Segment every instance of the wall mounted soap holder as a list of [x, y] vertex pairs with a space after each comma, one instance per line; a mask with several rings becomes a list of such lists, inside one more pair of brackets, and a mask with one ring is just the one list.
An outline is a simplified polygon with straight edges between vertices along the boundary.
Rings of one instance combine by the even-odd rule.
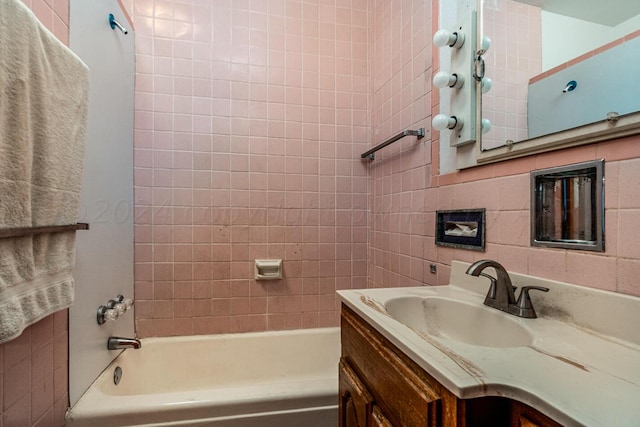
[[282, 279], [282, 259], [256, 259], [254, 266], [254, 276], [255, 280], [278, 280]]

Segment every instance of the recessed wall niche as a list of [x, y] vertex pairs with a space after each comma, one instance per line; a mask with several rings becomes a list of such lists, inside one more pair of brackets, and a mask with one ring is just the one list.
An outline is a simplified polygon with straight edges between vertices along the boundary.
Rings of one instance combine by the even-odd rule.
[[531, 246], [537, 246], [596, 251], [603, 252], [605, 248], [604, 229], [604, 160], [588, 162], [536, 171], [531, 171]]

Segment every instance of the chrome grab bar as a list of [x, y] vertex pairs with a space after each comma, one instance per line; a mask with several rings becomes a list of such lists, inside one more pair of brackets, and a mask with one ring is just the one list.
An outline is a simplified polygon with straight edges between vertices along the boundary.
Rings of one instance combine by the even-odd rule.
[[406, 136], [417, 136], [418, 140], [425, 136], [425, 128], [421, 128], [416, 130], [410, 130], [406, 129], [371, 149], [361, 155], [361, 159], [367, 158], [372, 161], [375, 159], [375, 152], [389, 145]]

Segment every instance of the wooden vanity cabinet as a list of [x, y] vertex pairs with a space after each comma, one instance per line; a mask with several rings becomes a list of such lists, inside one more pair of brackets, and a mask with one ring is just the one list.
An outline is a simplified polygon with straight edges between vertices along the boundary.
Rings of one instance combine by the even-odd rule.
[[347, 307], [343, 307], [341, 324], [342, 344], [342, 354], [339, 373], [340, 417], [340, 426], [346, 427], [381, 426], [387, 427], [418, 426], [465, 426], [457, 421], [461, 416], [456, 398], [410, 359]]
[[515, 401], [511, 405], [511, 420], [510, 427], [562, 427], [561, 425], [545, 415], [526, 405]]
[[370, 425], [373, 411], [373, 398], [369, 393], [364, 385], [346, 362], [341, 359], [339, 367], [339, 395], [340, 399], [339, 406], [339, 417], [341, 426], [356, 427], [366, 427]]
[[456, 397], [348, 307], [343, 304], [341, 320], [341, 331], [342, 353], [339, 368], [339, 427], [470, 427], [481, 426], [504, 427], [558, 427], [558, 424], [528, 406], [499, 397], [491, 397], [463, 400]]

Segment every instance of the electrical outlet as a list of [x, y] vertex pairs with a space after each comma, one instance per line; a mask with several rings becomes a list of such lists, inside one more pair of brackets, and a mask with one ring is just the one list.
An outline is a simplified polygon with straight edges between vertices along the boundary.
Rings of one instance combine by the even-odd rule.
[[429, 264], [429, 270], [431, 274], [436, 274], [437, 270], [437, 266], [434, 264]]

